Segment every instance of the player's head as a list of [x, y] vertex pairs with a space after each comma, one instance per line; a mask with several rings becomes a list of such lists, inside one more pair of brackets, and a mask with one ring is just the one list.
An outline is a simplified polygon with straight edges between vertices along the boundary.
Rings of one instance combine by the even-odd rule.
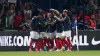
[[50, 9], [50, 12], [53, 13], [55, 9]]
[[47, 16], [47, 18], [51, 18], [52, 17], [51, 13], [48, 13]]
[[68, 10], [64, 9], [63, 12], [63, 14], [64, 16], [68, 14]]
[[54, 10], [55, 15], [59, 15], [60, 14], [58, 10]]
[[50, 9], [50, 13], [54, 15], [58, 15], [59, 13], [59, 11], [55, 9]]
[[50, 9], [50, 13], [53, 14], [54, 14], [54, 10], [56, 9]]

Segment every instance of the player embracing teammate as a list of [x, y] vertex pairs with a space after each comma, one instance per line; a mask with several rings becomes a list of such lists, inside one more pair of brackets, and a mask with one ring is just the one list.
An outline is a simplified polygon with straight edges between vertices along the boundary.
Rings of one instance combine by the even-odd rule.
[[71, 23], [70, 19], [68, 15], [68, 10], [63, 10], [63, 11], [62, 15], [60, 12], [59, 14], [59, 11], [54, 9], [50, 9], [50, 13], [47, 13], [47, 17], [43, 17], [43, 14], [40, 13], [39, 16], [35, 17], [32, 21], [31, 25], [32, 31], [30, 33], [31, 38], [32, 38], [30, 42], [30, 46], [29, 51], [32, 51], [32, 46], [33, 42], [35, 45], [35, 49], [38, 53], [38, 51], [48, 51], [46, 50], [52, 51], [57, 50], [55, 51], [60, 51], [65, 50], [65, 46], [67, 46], [67, 51], [71, 51], [71, 39], [70, 41], [71, 37]]
[[62, 39], [61, 39], [63, 43], [62, 42], [64, 48], [65, 44], [66, 44], [68, 48], [67, 47], [67, 51], [71, 51], [71, 24], [70, 17], [68, 15], [68, 10], [63, 10], [63, 14], [64, 18], [63, 17], [64, 21], [63, 22], [64, 30], [62, 34]]

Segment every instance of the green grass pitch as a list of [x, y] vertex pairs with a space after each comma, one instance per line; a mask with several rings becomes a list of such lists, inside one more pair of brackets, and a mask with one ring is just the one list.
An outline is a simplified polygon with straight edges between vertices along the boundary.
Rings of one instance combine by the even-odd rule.
[[25, 51], [27, 52], [21, 51], [16, 51], [12, 52], [14, 51], [4, 52], [0, 52], [0, 56], [100, 56], [100, 51], [99, 50], [97, 51], [76, 51], [66, 52], [68, 51], [60, 52], [29, 52]]

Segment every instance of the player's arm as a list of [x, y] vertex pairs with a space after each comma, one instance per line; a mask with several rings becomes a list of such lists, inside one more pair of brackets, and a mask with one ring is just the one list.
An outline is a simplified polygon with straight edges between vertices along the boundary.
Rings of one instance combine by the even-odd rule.
[[47, 24], [51, 25], [54, 25], [54, 22], [50, 22]]
[[55, 16], [53, 17], [57, 19], [56, 20], [60, 21], [64, 21], [65, 19], [64, 18], [60, 18], [60, 17]]
[[42, 27], [46, 27], [47, 25], [47, 23], [44, 19], [42, 22], [38, 22], [40, 26], [41, 25]]
[[54, 25], [56, 22], [56, 20], [51, 20], [53, 21], [47, 23], [50, 25]]

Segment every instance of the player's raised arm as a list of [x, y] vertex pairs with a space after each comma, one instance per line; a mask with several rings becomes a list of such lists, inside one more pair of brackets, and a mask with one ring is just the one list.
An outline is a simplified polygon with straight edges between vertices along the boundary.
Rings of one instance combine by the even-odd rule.
[[63, 19], [62, 14], [60, 14], [58, 10], [55, 10], [55, 13], [54, 18], [59, 21], [64, 21], [64, 17]]

